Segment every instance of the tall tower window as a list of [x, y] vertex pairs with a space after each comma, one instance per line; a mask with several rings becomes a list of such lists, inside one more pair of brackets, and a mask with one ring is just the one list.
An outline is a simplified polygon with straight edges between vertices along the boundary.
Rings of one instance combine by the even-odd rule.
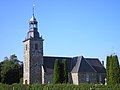
[[28, 45], [26, 43], [25, 49], [27, 52]]
[[39, 49], [38, 48], [38, 44], [35, 44], [35, 50]]

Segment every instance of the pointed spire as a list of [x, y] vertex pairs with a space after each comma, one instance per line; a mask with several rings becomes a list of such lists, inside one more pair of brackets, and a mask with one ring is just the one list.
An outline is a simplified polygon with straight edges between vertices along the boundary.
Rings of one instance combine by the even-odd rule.
[[34, 0], [33, 1], [32, 14], [33, 14], [29, 22], [29, 30], [27, 38], [32, 38], [30, 37], [35, 38], [39, 38], [38, 25], [37, 26], [38, 23], [34, 15], [34, 6], [35, 8]]
[[30, 21], [34, 22], [32, 21], [36, 21], [36, 19], [34, 15], [35, 7], [35, 3], [34, 5], [35, 1], [36, 0], [33, 0], [32, 12], [32, 16], [30, 20]]
[[33, 1], [33, 9], [32, 7], [33, 11], [33, 17], [34, 15], [34, 9], [35, 5]]

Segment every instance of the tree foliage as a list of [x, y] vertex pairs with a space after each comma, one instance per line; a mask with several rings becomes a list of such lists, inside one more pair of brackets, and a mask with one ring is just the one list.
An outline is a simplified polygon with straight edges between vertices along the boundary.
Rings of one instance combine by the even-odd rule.
[[110, 56], [107, 56], [106, 63], [106, 78], [107, 84], [111, 83], [109, 81], [110, 76], [109, 72], [110, 66]]
[[20, 62], [19, 64], [19, 60], [18, 60], [16, 55], [14, 54], [15, 55], [11, 55], [10, 58], [5, 57], [4, 61], [0, 63], [1, 69], [0, 73], [1, 75], [0, 74], [1, 78], [1, 82], [3, 83], [10, 84], [15, 83], [19, 83], [21, 77], [22, 77], [23, 66]]
[[54, 81], [55, 85], [56, 83], [60, 83], [60, 64], [58, 60], [58, 59], [55, 60], [54, 69]]
[[67, 62], [64, 58], [62, 61], [63, 66], [62, 64], [63, 68], [63, 83], [67, 83], [68, 81], [68, 73], [67, 66]]
[[65, 59], [62, 60], [62, 63], [60, 63], [58, 59], [55, 60], [54, 69], [54, 83], [67, 83], [68, 81], [68, 74], [67, 67], [67, 63]]
[[60, 76], [59, 74], [60, 78], [60, 83], [63, 83], [64, 79], [64, 67], [63, 63], [60, 63]]
[[106, 74], [107, 84], [118, 84], [119, 82], [119, 75], [120, 71], [119, 68], [119, 64], [117, 55], [112, 56], [114, 55], [109, 56], [107, 57], [106, 68]]

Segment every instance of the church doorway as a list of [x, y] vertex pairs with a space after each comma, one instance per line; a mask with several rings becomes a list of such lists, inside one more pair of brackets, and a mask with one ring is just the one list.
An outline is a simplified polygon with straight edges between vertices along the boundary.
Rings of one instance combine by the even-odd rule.
[[27, 85], [27, 80], [25, 80], [25, 85]]

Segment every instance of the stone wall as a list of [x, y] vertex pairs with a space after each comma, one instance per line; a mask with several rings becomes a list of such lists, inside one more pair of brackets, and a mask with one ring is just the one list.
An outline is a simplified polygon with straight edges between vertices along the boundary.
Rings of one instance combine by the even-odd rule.
[[43, 65], [42, 66], [42, 84], [45, 84], [46, 80], [45, 71]]
[[68, 73], [68, 83], [71, 84], [73, 83], [72, 76], [72, 74], [70, 73]]
[[29, 78], [30, 74], [29, 75], [30, 71], [30, 40], [26, 40], [28, 41], [24, 42], [24, 59], [23, 72], [24, 72], [23, 75], [23, 84], [29, 84], [30, 82], [30, 76]]
[[78, 82], [81, 83], [104, 83], [105, 77], [105, 73], [79, 73], [78, 77], [79, 75], [78, 80]]
[[105, 73], [98, 73], [96, 74], [97, 78], [97, 83], [102, 84], [103, 83], [104, 85], [105, 81], [106, 75]]
[[79, 73], [79, 83], [96, 83], [97, 82], [96, 79], [96, 73]]
[[[34, 40], [35, 39], [31, 40], [30, 48], [31, 46], [30, 51], [31, 49], [30, 54], [31, 52], [30, 56], [31, 54], [30, 59], [30, 82], [31, 84], [36, 83], [42, 83], [42, 71], [43, 57], [43, 44], [42, 39], [36, 39]], [[38, 47], [36, 48], [38, 49], [35, 49], [35, 45], [36, 43]]]
[[78, 79], [78, 73], [72, 73], [71, 76], [72, 74], [72, 78], [73, 84], [78, 85], [79, 84]]
[[49, 83], [53, 83], [54, 81], [53, 82], [54, 76], [54, 74], [52, 73], [45, 73], [45, 80], [46, 78], [45, 82], [46, 84]]
[[[31, 84], [38, 83], [42, 83], [42, 71], [43, 57], [43, 42], [42, 38], [40, 39], [29, 39], [25, 41], [24, 42], [24, 70], [23, 81], [24, 79], [23, 84]], [[36, 46], [38, 47], [35, 47]]]

